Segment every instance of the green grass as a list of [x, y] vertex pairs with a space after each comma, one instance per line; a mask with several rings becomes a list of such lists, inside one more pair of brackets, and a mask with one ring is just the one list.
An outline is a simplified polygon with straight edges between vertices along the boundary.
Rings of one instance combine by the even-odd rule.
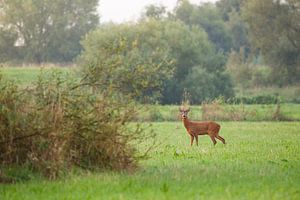
[[164, 122], [162, 123], [154, 123], [154, 127], [158, 135], [158, 139], [162, 143], [150, 153], [150, 159], [140, 162], [141, 167], [137, 172], [132, 174], [107, 172], [72, 175], [67, 178], [52, 182], [37, 179], [27, 182], [10, 185], [0, 185], [0, 199], [20, 199], [24, 200], [29, 199], [223, 199], [300, 199], [300, 142], [299, 138], [300, 122], [221, 122], [222, 127], [220, 135], [226, 139], [227, 145], [219, 143], [214, 147], [208, 136], [200, 137], [199, 146], [189, 147], [189, 138], [180, 122]]
[[0, 71], [3, 75], [5, 77], [16, 82], [17, 84], [25, 86], [29, 85], [36, 81], [39, 75], [43, 70], [43, 72], [47, 72], [56, 71], [66, 73], [72, 70], [72, 68], [60, 67], [43, 67], [45, 68], [39, 67], [3, 67], [5, 68], [0, 68]]

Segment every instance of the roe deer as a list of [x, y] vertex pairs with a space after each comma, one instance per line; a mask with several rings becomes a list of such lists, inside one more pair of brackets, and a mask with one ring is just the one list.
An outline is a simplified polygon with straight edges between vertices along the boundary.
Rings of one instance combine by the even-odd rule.
[[216, 140], [215, 138], [219, 139], [224, 145], [225, 143], [225, 139], [220, 136], [219, 135], [220, 125], [215, 122], [211, 121], [207, 121], [199, 122], [191, 121], [189, 120], [187, 115], [190, 110], [189, 108], [187, 109], [182, 108], [184, 107], [180, 107], [179, 109], [183, 123], [187, 131], [190, 136], [191, 145], [192, 147], [194, 139], [196, 139], [196, 144], [198, 147], [198, 135], [209, 135], [214, 145], [218, 142]]

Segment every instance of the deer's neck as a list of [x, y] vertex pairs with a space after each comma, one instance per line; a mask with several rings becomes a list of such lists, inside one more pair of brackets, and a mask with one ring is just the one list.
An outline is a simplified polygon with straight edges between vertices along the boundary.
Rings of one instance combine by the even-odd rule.
[[182, 120], [186, 129], [188, 129], [188, 128], [190, 124], [190, 120], [189, 122], [188, 118], [186, 118]]

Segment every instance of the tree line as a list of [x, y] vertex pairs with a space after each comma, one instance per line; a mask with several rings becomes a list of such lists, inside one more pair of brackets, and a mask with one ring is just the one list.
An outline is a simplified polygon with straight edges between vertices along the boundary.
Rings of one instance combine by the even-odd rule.
[[[234, 96], [234, 87], [238, 86], [243, 88], [256, 86], [277, 85], [281, 86], [300, 83], [300, 76], [300, 6], [298, 0], [268, 0], [264, 1], [254, 0], [221, 0], [213, 4], [207, 3], [199, 5], [192, 4], [187, 0], [178, 0], [176, 7], [169, 13], [164, 6], [151, 5], [147, 6], [136, 23], [109, 24], [99, 23], [99, 17], [96, 12], [98, 0], [80, 0], [76, 1], [58, 0], [54, 1], [44, 0], [40, 1], [32, 0], [1, 0], [0, 5], [0, 62], [19, 60], [23, 62], [76, 62], [82, 67], [84, 72], [93, 74], [92, 79], [101, 79], [103, 86], [112, 83], [122, 93], [126, 94], [134, 92], [140, 101], [160, 102], [165, 104], [180, 103], [184, 89], [190, 92], [192, 103], [197, 103], [221, 96], [228, 98]], [[155, 82], [150, 87], [148, 82]]]
[[79, 0], [75, 1], [63, 0], [0, 0], [0, 59], [1, 62], [14, 61], [34, 63], [51, 62], [57, 63], [62, 62], [72, 62], [75, 57], [79, 55], [82, 48], [79, 42], [87, 32], [97, 27], [99, 22], [99, 18], [97, 11], [98, 0]]

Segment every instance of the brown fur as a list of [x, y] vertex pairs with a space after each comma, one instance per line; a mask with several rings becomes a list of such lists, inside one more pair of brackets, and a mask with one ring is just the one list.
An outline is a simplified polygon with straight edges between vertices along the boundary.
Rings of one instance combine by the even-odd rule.
[[214, 145], [217, 143], [216, 138], [221, 141], [222, 141], [223, 144], [225, 144], [225, 139], [220, 136], [219, 137], [219, 133], [221, 126], [217, 123], [213, 121], [206, 121], [200, 122], [190, 121], [187, 116], [189, 110], [190, 109], [186, 110], [180, 108], [181, 116], [181, 118], [186, 129], [191, 138], [191, 147], [193, 144], [194, 139], [196, 139], [196, 144], [198, 147], [198, 135], [209, 135]]

